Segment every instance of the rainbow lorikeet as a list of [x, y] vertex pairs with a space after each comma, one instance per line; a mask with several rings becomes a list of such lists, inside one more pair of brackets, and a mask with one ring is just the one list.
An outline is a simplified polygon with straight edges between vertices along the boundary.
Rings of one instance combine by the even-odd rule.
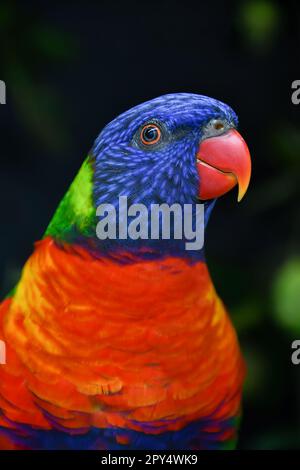
[[60, 204], [43, 237], [24, 266], [19, 283], [0, 306], [0, 339], [6, 346], [6, 364], [0, 366], [0, 449], [193, 449], [232, 448], [236, 439], [244, 371], [244, 366], [235, 332], [222, 302], [215, 291], [205, 261], [203, 249], [186, 250], [185, 239], [137, 238], [98, 239], [96, 207], [107, 202], [118, 210], [119, 195], [127, 196], [129, 204], [195, 204], [203, 201], [206, 223], [217, 198], [238, 184], [240, 200], [249, 185], [251, 165], [248, 147], [236, 129], [238, 117], [229, 106], [215, 99], [195, 94], [179, 93], [166, 95], [139, 105], [120, 115], [104, 128]]

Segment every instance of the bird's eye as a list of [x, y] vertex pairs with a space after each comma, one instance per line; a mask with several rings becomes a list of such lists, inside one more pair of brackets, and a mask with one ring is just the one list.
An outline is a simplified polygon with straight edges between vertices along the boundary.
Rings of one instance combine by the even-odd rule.
[[222, 121], [216, 121], [213, 126], [215, 130], [219, 131], [224, 129], [224, 125]]
[[143, 144], [149, 146], [155, 144], [159, 142], [161, 138], [161, 131], [158, 125], [157, 125], [153, 123], [152, 124], [148, 124], [144, 126], [141, 130], [140, 135], [140, 139]]

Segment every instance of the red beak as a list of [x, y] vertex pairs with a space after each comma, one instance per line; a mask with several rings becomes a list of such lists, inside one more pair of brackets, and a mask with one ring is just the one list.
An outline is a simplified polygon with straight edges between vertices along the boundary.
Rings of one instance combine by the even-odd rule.
[[251, 160], [249, 150], [243, 138], [234, 128], [219, 136], [214, 137], [210, 137], [202, 141], [197, 152], [197, 166], [200, 182], [199, 199], [206, 200], [216, 198], [226, 193], [238, 184], [239, 188], [238, 195], [238, 202], [242, 199], [247, 190], [249, 184], [251, 173]]

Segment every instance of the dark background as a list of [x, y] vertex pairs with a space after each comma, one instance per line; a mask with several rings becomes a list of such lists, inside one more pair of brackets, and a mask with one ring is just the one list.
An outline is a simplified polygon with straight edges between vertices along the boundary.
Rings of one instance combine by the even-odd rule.
[[139, 2], [19, 2], [10, 0], [0, 2], [0, 77], [7, 85], [7, 104], [0, 106], [0, 292], [3, 297], [17, 280], [22, 266], [32, 250], [33, 242], [41, 237], [58, 203], [102, 127], [116, 115], [139, 103], [165, 93], [183, 91], [209, 95], [226, 102], [234, 108], [240, 119], [240, 131], [249, 145], [253, 160], [253, 176], [248, 194], [239, 206], [234, 191], [220, 200], [211, 219], [206, 238], [208, 263], [217, 289], [230, 310], [248, 366], [248, 374], [244, 396], [244, 411], [239, 448], [300, 448], [300, 367], [291, 364], [291, 342], [300, 338], [300, 134], [299, 123], [300, 107], [291, 103], [291, 82], [300, 78], [299, 62], [300, 46], [300, 7], [297, 1], [280, 3], [269, 0], [187, 2], [163, 1]]

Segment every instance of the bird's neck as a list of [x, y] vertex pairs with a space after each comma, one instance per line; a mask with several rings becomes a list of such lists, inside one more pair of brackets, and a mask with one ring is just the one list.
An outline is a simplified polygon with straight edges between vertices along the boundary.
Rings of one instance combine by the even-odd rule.
[[[88, 156], [57, 209], [45, 233], [45, 237], [52, 237], [60, 244], [80, 245], [95, 257], [119, 260], [123, 263], [132, 260], [138, 261], [161, 260], [167, 258], [181, 258], [193, 263], [204, 261], [204, 231], [215, 201], [208, 201], [202, 206], [195, 202], [188, 204], [168, 203], [165, 218], [166, 223], [169, 224], [169, 237], [164, 235], [164, 223], [160, 218], [156, 219], [154, 207], [160, 207], [159, 212], [167, 204], [160, 205], [152, 201], [141, 204], [137, 204], [125, 196], [126, 203], [123, 196], [111, 196], [107, 201], [104, 197], [105, 206], [109, 205], [115, 212], [115, 220], [111, 220], [111, 227], [116, 234], [103, 239], [99, 234], [101, 225], [101, 217], [97, 216], [99, 206], [96, 207], [94, 192], [94, 179], [93, 158]], [[139, 216], [133, 217], [128, 213], [133, 204], [141, 206], [147, 211], [147, 221], [138, 223]], [[146, 227], [147, 239], [142, 235], [135, 238], [130, 235], [130, 228], [132, 228], [132, 222], [136, 225]], [[175, 216], [170, 208], [175, 204], [180, 213]], [[125, 236], [119, 234], [121, 225], [125, 231]], [[158, 236], [152, 235], [158, 229]], [[159, 224], [151, 223], [157, 219]], [[125, 203], [126, 208], [122, 208]]]

